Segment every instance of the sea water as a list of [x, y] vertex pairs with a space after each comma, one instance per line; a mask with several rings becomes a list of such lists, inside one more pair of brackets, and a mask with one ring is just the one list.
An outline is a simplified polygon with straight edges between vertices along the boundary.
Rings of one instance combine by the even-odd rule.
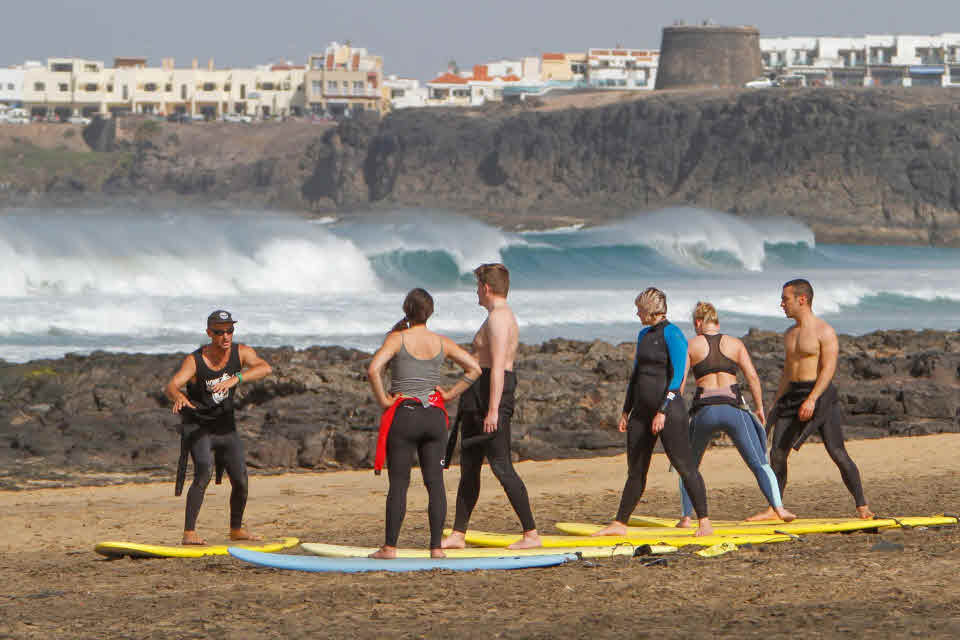
[[860, 334], [879, 329], [960, 328], [960, 249], [816, 244], [811, 230], [794, 220], [773, 218], [748, 219], [700, 209], [677, 208], [629, 216], [608, 225], [513, 233], [450, 212], [413, 210], [314, 220], [289, 215], [252, 211], [72, 211], [14, 210], [0, 217], [0, 358], [13, 362], [100, 350], [151, 353], [185, 352], [206, 341], [204, 320], [210, 311], [225, 307], [238, 319], [237, 340], [251, 345], [278, 346], [344, 345], [373, 351], [400, 316], [403, 296], [417, 285], [432, 292], [437, 307], [429, 326], [460, 341], [468, 341], [486, 314], [477, 304], [472, 268], [483, 262], [504, 262], [511, 271], [510, 300], [519, 320], [523, 342], [538, 343], [556, 337], [617, 342], [634, 340], [640, 326], [633, 303], [636, 294], [651, 285], [667, 293], [670, 319], [691, 334], [690, 313], [699, 299], [718, 307], [723, 330], [739, 336], [752, 327], [780, 331], [791, 325], [778, 307], [782, 283], [797, 277], [808, 278], [815, 288], [814, 309], [843, 333]]

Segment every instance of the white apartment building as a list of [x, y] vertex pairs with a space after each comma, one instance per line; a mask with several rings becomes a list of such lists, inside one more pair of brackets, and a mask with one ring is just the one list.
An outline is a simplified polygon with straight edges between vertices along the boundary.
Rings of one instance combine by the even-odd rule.
[[587, 54], [586, 81], [590, 88], [599, 89], [630, 90], [650, 90], [654, 89], [659, 59], [659, 50], [640, 50], [619, 48], [609, 49], [589, 48]]
[[937, 35], [869, 35], [854, 37], [783, 37], [759, 38], [764, 67], [768, 73], [795, 79], [797, 84], [810, 86], [960, 86], [960, 33], [945, 33]]
[[294, 115], [304, 112], [304, 67], [291, 65], [263, 65], [250, 69], [215, 69], [212, 60], [202, 69], [195, 60], [190, 68], [176, 68], [172, 58], [162, 60], [161, 67], [149, 67], [145, 58], [116, 58], [113, 67], [106, 67], [102, 61], [73, 58], [51, 58], [43, 65], [25, 66], [23, 76], [23, 105], [33, 116], [66, 118], [77, 115], [85, 116], [130, 113], [149, 113], [163, 115], [181, 113], [216, 118], [230, 112], [259, 117]]
[[[19, 106], [23, 103], [24, 97], [23, 90], [24, 86], [25, 69], [26, 65], [7, 68], [0, 68], [0, 104], [11, 106]], [[37, 65], [40, 63], [31, 63]]]
[[390, 101], [391, 109], [398, 109], [422, 107], [426, 105], [428, 94], [428, 90], [426, 86], [421, 86], [419, 80], [408, 78], [400, 78], [395, 75], [391, 75], [384, 79], [384, 86]]

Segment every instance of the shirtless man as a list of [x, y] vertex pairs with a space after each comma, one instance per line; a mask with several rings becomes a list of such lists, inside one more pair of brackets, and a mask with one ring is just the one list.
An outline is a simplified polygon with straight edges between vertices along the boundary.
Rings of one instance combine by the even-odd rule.
[[473, 352], [482, 369], [481, 377], [462, 396], [458, 410], [463, 440], [461, 452], [461, 477], [457, 494], [455, 520], [452, 533], [443, 540], [441, 548], [464, 548], [468, 523], [479, 496], [482, 462], [486, 456], [493, 473], [501, 484], [523, 527], [523, 537], [508, 548], [517, 549], [540, 547], [541, 543], [532, 513], [526, 487], [512, 465], [510, 443], [510, 424], [515, 404], [516, 376], [513, 370], [519, 342], [517, 321], [506, 300], [509, 287], [509, 272], [503, 264], [484, 264], [476, 269], [478, 303], [488, 310], [488, 317], [475, 336], [473, 343]]
[[768, 427], [775, 425], [770, 459], [782, 496], [787, 480], [787, 459], [791, 448], [799, 450], [804, 441], [813, 433], [818, 431], [828, 454], [840, 470], [843, 481], [855, 500], [857, 516], [865, 519], [873, 517], [863, 493], [859, 470], [845, 449], [842, 428], [842, 416], [837, 391], [832, 382], [837, 366], [839, 346], [835, 331], [828, 323], [814, 315], [812, 310], [813, 288], [807, 280], [797, 279], [786, 283], [782, 289], [781, 306], [786, 316], [797, 322], [784, 333], [785, 362], [776, 400], [767, 421]]
[[[182, 414], [181, 456], [175, 494], [181, 495], [188, 451], [194, 462], [194, 478], [187, 494], [185, 523], [182, 545], [203, 545], [207, 542], [196, 533], [196, 522], [213, 469], [212, 451], [218, 463], [223, 464], [231, 484], [230, 507], [230, 539], [235, 540], [258, 540], [262, 538], [246, 531], [242, 525], [248, 490], [247, 470], [242, 443], [236, 428], [234, 412], [234, 397], [237, 386], [243, 381], [249, 382], [263, 378], [271, 373], [271, 367], [249, 346], [232, 343], [235, 322], [229, 312], [217, 309], [207, 317], [207, 333], [211, 341], [185, 357], [180, 368], [164, 388], [165, 393], [172, 403], [173, 412]], [[186, 385], [187, 394], [180, 391]]]

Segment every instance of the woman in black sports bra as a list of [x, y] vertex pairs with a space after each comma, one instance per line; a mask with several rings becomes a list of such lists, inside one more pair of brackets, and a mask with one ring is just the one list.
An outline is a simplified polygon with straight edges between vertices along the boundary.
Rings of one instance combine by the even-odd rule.
[[[756, 477], [760, 488], [776, 515], [784, 521], [792, 521], [796, 516], [783, 508], [778, 483], [767, 458], [765, 430], [762, 425], [764, 411], [760, 382], [746, 347], [739, 339], [720, 333], [718, 315], [714, 305], [699, 301], [693, 315], [693, 323], [698, 336], [689, 342], [688, 361], [697, 385], [691, 409], [690, 438], [697, 468], [714, 434], [721, 430], [730, 436], [742, 457]], [[756, 405], [759, 423], [745, 407], [737, 377], [738, 368], [743, 371]], [[681, 479], [680, 484], [683, 512], [678, 527], [692, 527], [693, 506]], [[747, 520], [760, 520], [765, 511]]]

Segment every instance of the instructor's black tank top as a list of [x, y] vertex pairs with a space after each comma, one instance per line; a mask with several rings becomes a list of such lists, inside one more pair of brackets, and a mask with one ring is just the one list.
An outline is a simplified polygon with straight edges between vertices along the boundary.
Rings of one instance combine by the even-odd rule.
[[196, 366], [195, 380], [188, 382], [186, 389], [188, 398], [197, 409], [183, 408], [184, 421], [208, 427], [217, 432], [235, 430], [234, 413], [234, 399], [236, 385], [225, 392], [215, 394], [211, 392], [211, 388], [220, 382], [229, 379], [242, 369], [239, 354], [239, 344], [232, 344], [229, 358], [223, 369], [213, 371], [206, 363], [202, 354], [203, 346], [192, 353]]

